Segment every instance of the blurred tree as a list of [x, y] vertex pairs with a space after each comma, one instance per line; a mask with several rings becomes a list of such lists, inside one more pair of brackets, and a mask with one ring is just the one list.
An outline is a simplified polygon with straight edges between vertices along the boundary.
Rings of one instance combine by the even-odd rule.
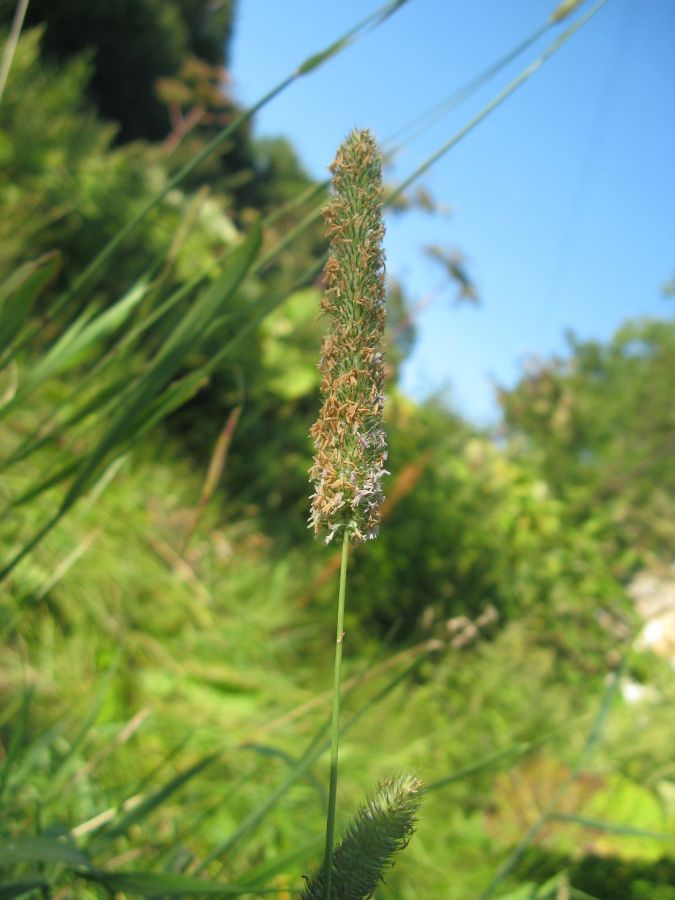
[[[0, 110], [0, 161], [5, 176], [0, 183], [0, 275], [6, 274], [19, 262], [58, 247], [64, 257], [64, 277], [67, 282], [87, 264], [115, 232], [142, 207], [168, 179], [168, 168], [160, 148], [140, 142], [113, 148], [114, 126], [99, 119], [85, 98], [90, 66], [82, 56], [58, 67], [39, 58], [40, 28], [23, 34]], [[231, 203], [227, 197], [190, 196], [179, 189], [145, 221], [126, 253], [119, 254], [99, 288], [101, 302], [108, 302], [127, 290], [132, 280], [175, 248], [164, 272], [165, 285], [180, 283], [203, 270], [224, 247], [237, 238], [237, 230], [226, 212]]]
[[[137, 138], [160, 139], [166, 135], [170, 127], [166, 109], [155, 95], [155, 83], [159, 78], [177, 76], [186, 57], [194, 55], [213, 65], [225, 65], [234, 12], [234, 0], [97, 0], [93, 3], [88, 0], [32, 0], [28, 8], [26, 25], [46, 24], [44, 47], [49, 56], [64, 61], [87, 50], [92, 51], [93, 73], [90, 91], [102, 115], [119, 123], [118, 139], [124, 141]], [[8, 25], [14, 12], [14, 0], [0, 0], [0, 24]]]
[[228, 76], [226, 70], [220, 66], [212, 66], [197, 57], [189, 56], [183, 63], [178, 77], [157, 79], [156, 92], [160, 100], [167, 105], [171, 124], [171, 131], [164, 140], [163, 152], [171, 153], [191, 130], [201, 124], [214, 125], [222, 128], [232, 120], [232, 104], [224, 92]]
[[626, 323], [608, 344], [569, 338], [571, 354], [568, 360], [556, 359], [535, 365], [512, 390], [501, 390], [500, 398], [509, 435], [521, 438], [523, 453], [535, 453], [546, 481], [558, 498], [564, 499], [577, 522], [585, 521], [598, 508], [605, 507], [615, 525], [615, 541], [629, 549], [671, 556], [675, 547], [675, 529], [672, 516], [675, 509], [675, 405], [671, 394], [675, 365], [675, 320], [645, 320]]
[[[372, 630], [383, 634], [396, 625], [403, 639], [416, 638], [429, 627], [445, 629], [447, 619], [463, 615], [475, 620], [493, 606], [501, 623], [526, 616], [538, 639], [574, 664], [577, 672], [587, 672], [584, 653], [597, 664], [616, 642], [613, 617], [625, 607], [620, 586], [598, 538], [608, 526], [603, 509], [597, 511], [581, 526], [570, 527], [566, 506], [551, 493], [533, 461], [512, 456], [475, 431], [437, 399], [418, 406], [398, 396], [391, 405], [389, 416], [390, 468], [393, 474], [384, 490], [397, 498], [375, 542], [354, 556], [351, 572], [352, 616]], [[399, 491], [398, 476], [417, 464], [419, 471], [411, 491]]]
[[[23, 34], [0, 111], [0, 159], [6, 176], [0, 185], [0, 276], [21, 262], [58, 246], [64, 257], [63, 280], [67, 284], [117, 231], [166, 183], [170, 169], [201, 148], [214, 124], [207, 122], [192, 130], [167, 153], [166, 146], [138, 141], [114, 147], [114, 125], [100, 121], [85, 94], [92, 64], [82, 55], [58, 66], [40, 57], [41, 28]], [[167, 290], [205, 271], [229, 243], [254, 219], [273, 211], [276, 219], [265, 230], [266, 249], [273, 249], [310, 211], [309, 203], [296, 203], [296, 197], [314, 186], [285, 140], [239, 141], [235, 169], [224, 168], [221, 160], [211, 160], [149, 216], [124, 253], [120, 253], [96, 291], [102, 305], [120, 297], [138, 275], [164, 259], [161, 285]], [[278, 424], [278, 443], [263, 438], [258, 445], [262, 456], [268, 447], [276, 464], [290, 432], [298, 436], [289, 443], [304, 455], [306, 437], [316, 401], [304, 374], [295, 387], [295, 376], [284, 379], [283, 360], [298, 357], [297, 372], [310, 371], [313, 380], [318, 349], [318, 299], [310, 292], [299, 299], [304, 312], [298, 320], [296, 304], [239, 346], [185, 413], [187, 418], [172, 422], [200, 459], [209, 454], [226, 410], [241, 402], [242, 383], [247, 403], [239, 432], [257, 422], [254, 434], [270, 434]], [[300, 275], [321, 260], [326, 245], [320, 216], [233, 299], [232, 313], [241, 317], [259, 299], [291, 292]], [[203, 102], [208, 114], [219, 106], [212, 79], [213, 68], [193, 58], [167, 90], [191, 86], [190, 102]], [[214, 329], [207, 351], [216, 351], [229, 339], [231, 322]], [[307, 404], [304, 418], [298, 415], [298, 405]], [[294, 480], [293, 500], [300, 495]], [[244, 485], [250, 481], [244, 464]], [[257, 464], [254, 456], [250, 461], [253, 473]], [[287, 420], [292, 413], [295, 418], [291, 428]]]

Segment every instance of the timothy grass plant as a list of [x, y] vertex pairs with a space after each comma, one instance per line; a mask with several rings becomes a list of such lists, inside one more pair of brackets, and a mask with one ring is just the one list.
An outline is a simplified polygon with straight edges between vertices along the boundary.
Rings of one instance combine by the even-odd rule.
[[[380, 159], [374, 140], [366, 130], [350, 133], [332, 165], [333, 190], [325, 216], [331, 245], [322, 304], [328, 327], [321, 353], [322, 408], [312, 432], [315, 446], [311, 527], [341, 548], [331, 722], [320, 721], [325, 698], [314, 690], [324, 650], [312, 643], [315, 659], [307, 662], [307, 636], [318, 632], [316, 621], [297, 624], [298, 562], [307, 549], [275, 559], [252, 517], [238, 531], [219, 528], [201, 506], [183, 529], [172, 516], [188, 503], [178, 490], [200, 495], [189, 465], [145, 463], [137, 451], [157, 445], [157, 427], [195, 395], [224, 360], [289, 294], [259, 289], [267, 267], [319, 213], [316, 209], [268, 249], [257, 226], [230, 242], [208, 270], [167, 289], [159, 258], [107, 307], [86, 299], [131, 233], [194, 168], [291, 82], [311, 72], [404, 4], [395, 0], [299, 66], [164, 185], [63, 292], [53, 290], [65, 261], [54, 251], [18, 266], [0, 290], [0, 407], [4, 518], [0, 579], [9, 596], [0, 617], [8, 648], [0, 691], [8, 701], [0, 715], [0, 872], [3, 896], [186, 896], [300, 892], [300, 873], [322, 849], [318, 835], [325, 823], [324, 860], [306, 883], [305, 898], [371, 897], [396, 852], [409, 842], [421, 797], [425, 795], [425, 844], [414, 842], [415, 875], [392, 896], [460, 896], [462, 884], [448, 885], [447, 869], [477, 862], [463, 883], [472, 897], [489, 883], [488, 837], [476, 814], [475, 783], [487, 797], [490, 772], [557, 742], [565, 712], [560, 693], [543, 692], [539, 718], [522, 701], [534, 673], [530, 642], [514, 648], [527, 663], [520, 681], [502, 676], [518, 653], [501, 638], [481, 657], [464, 650], [465, 691], [456, 668], [438, 658], [449, 640], [426, 641], [377, 666], [350, 672], [350, 686], [372, 685], [340, 722], [347, 574], [350, 549], [378, 535], [387, 450], [383, 421], [384, 266]], [[362, 793], [371, 797], [336, 841], [339, 740], [352, 727], [362, 779], [347, 779], [340, 790], [355, 808]], [[389, 196], [396, 196], [521, 85], [586, 19], [581, 19]], [[396, 692], [435, 655], [435, 669], [417, 684], [415, 710], [401, 703]], [[533, 830], [496, 874], [489, 892], [516, 876]], [[452, 824], [437, 797], [459, 781], [468, 783]], [[382, 765], [392, 772], [423, 768], [430, 778], [426, 788], [412, 774], [392, 778], [370, 795]], [[216, 322], [228, 326], [227, 338], [213, 357], [199, 356]], [[330, 781], [327, 801], [312, 768], [330, 751]], [[188, 721], [195, 732], [187, 761], [174, 765]], [[83, 302], [70, 320], [58, 316], [75, 297]], [[386, 745], [371, 753], [372, 733], [387, 733]], [[552, 808], [537, 830], [569, 813]], [[299, 282], [310, 282], [322, 264], [316, 259]], [[271, 687], [270, 652], [282, 674]], [[53, 316], [41, 332], [46, 297]], [[539, 721], [556, 717], [543, 737]], [[277, 212], [262, 222], [265, 238]], [[115, 689], [102, 690], [107, 671]], [[503, 715], [510, 698], [514, 715]]]
[[385, 301], [381, 161], [375, 141], [368, 131], [354, 131], [343, 142], [330, 169], [333, 175], [331, 200], [324, 213], [331, 247], [325, 270], [326, 287], [322, 307], [328, 325], [320, 356], [322, 407], [311, 432], [316, 454], [309, 474], [314, 483], [310, 523], [316, 534], [325, 531], [327, 544], [337, 535], [343, 537], [338, 598], [331, 732], [330, 778], [323, 873], [314, 877], [305, 894], [305, 898], [370, 897], [393, 853], [411, 832], [418, 782], [413, 779], [398, 783], [395, 789], [384, 789], [341, 843], [338, 853], [333, 853], [338, 778], [341, 676], [349, 544], [376, 538], [382, 500], [381, 479], [385, 475], [386, 441], [382, 417], [383, 409]]

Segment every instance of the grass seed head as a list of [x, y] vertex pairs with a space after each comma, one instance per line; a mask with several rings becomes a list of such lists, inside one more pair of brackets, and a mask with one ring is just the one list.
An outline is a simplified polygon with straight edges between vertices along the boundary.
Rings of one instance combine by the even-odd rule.
[[377, 536], [382, 498], [381, 484], [387, 452], [383, 418], [383, 344], [385, 309], [381, 158], [371, 133], [354, 130], [342, 144], [332, 165], [332, 196], [324, 213], [330, 245], [329, 257], [325, 269], [326, 288], [321, 307], [328, 321], [320, 358], [322, 405], [319, 416], [311, 431], [316, 453], [309, 475], [314, 484], [310, 523], [316, 534], [325, 529], [327, 542], [344, 528], [355, 543]]
[[[395, 853], [406, 847], [413, 833], [421, 800], [421, 783], [415, 776], [403, 775], [398, 778], [386, 781], [380, 785], [374, 797], [363, 805], [348, 825], [340, 842], [335, 849], [332, 862], [331, 897], [342, 900], [365, 900], [372, 897], [388, 868], [392, 866]], [[321, 865], [307, 881], [301, 900], [323, 900], [325, 871]]]

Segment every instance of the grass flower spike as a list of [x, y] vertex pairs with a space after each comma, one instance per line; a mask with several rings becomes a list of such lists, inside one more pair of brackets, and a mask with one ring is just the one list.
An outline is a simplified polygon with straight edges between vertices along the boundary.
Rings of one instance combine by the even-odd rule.
[[[380, 785], [373, 799], [364, 804], [348, 826], [342, 839], [335, 849], [332, 862], [332, 885], [331, 896], [343, 900], [364, 900], [371, 897], [383, 878], [384, 871], [393, 864], [392, 858], [396, 851], [404, 848], [412, 835], [420, 802], [420, 781], [414, 777], [407, 775]], [[325, 871], [321, 866], [309, 881], [302, 895], [302, 900], [321, 900], [325, 897], [324, 885]]]
[[381, 161], [374, 138], [368, 131], [353, 130], [342, 144], [332, 165], [332, 195], [324, 214], [330, 246], [325, 271], [326, 288], [321, 307], [327, 318], [327, 332], [320, 353], [322, 407], [311, 432], [316, 451], [309, 475], [314, 484], [310, 522], [316, 534], [325, 531], [327, 543], [340, 533], [342, 546], [338, 600], [331, 727], [330, 774], [324, 864], [313, 898], [319, 890], [325, 900], [350, 895], [335, 892], [333, 877], [335, 861], [333, 853], [338, 779], [341, 670], [345, 602], [349, 544], [377, 536], [382, 499], [381, 483], [387, 453], [383, 419], [383, 345], [385, 310]]
[[317, 534], [325, 529], [327, 542], [344, 529], [353, 543], [376, 537], [382, 500], [381, 482], [386, 458], [386, 438], [382, 422], [384, 370], [382, 348], [385, 320], [385, 306], [381, 161], [374, 139], [368, 131], [353, 131], [343, 143], [331, 168], [333, 175], [331, 200], [324, 213], [331, 247], [325, 270], [326, 290], [321, 306], [329, 321], [320, 359], [322, 407], [311, 432], [316, 450], [310, 477], [314, 484], [310, 525]]

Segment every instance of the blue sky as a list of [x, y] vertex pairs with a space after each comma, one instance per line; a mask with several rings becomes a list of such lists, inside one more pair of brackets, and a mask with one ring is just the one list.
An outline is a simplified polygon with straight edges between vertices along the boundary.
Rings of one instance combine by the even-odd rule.
[[[443, 390], [457, 409], [481, 423], [495, 419], [494, 384], [513, 384], [528, 357], [544, 358], [564, 351], [566, 329], [586, 338], [607, 339], [627, 317], [672, 315], [674, 301], [663, 298], [661, 287], [675, 270], [675, 5], [670, 0], [611, 0], [523, 86], [418, 181], [452, 214], [388, 216], [386, 246], [389, 274], [403, 282], [412, 305], [434, 295], [417, 319], [418, 340], [401, 378], [405, 391], [416, 397]], [[411, 0], [396, 14], [269, 104], [256, 118], [256, 135], [288, 137], [309, 174], [322, 179], [344, 135], [354, 127], [369, 127], [382, 143], [510, 51], [543, 24], [557, 4], [552, 0]], [[382, 3], [352, 0], [330, 3], [317, 0], [240, 0], [231, 60], [234, 94], [241, 103], [251, 104], [302, 61], [332, 41]], [[390, 183], [402, 179], [443, 144], [564, 30], [559, 24], [471, 98], [403, 147], [386, 176]], [[444, 288], [441, 269], [422, 252], [430, 244], [460, 250], [479, 292], [481, 306], [456, 305], [456, 289]]]

